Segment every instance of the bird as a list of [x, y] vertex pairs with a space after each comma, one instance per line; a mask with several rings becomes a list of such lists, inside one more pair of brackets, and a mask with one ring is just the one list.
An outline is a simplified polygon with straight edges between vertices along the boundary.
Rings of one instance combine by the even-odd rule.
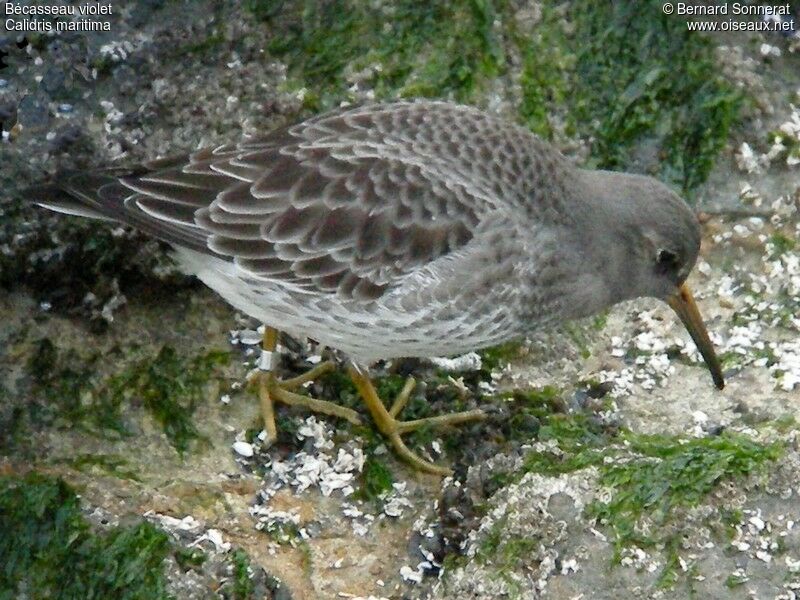
[[650, 176], [581, 168], [526, 128], [474, 107], [434, 100], [406, 100], [340, 108], [263, 134], [136, 166], [65, 172], [28, 190], [25, 198], [51, 210], [129, 225], [170, 244], [177, 265], [203, 282], [236, 309], [266, 324], [258, 389], [267, 441], [276, 439], [274, 400], [360, 423], [357, 411], [296, 393], [300, 386], [337, 367], [325, 361], [302, 375], [281, 381], [274, 374], [278, 331], [341, 351], [347, 358], [347, 370], [376, 425], [401, 457], [418, 470], [442, 475], [450, 470], [421, 458], [406, 446], [401, 435], [425, 425], [458, 424], [486, 417], [480, 409], [403, 422], [398, 418], [415, 386], [412, 377], [388, 409], [369, 378], [369, 368], [380, 360], [462, 354], [524, 337], [550, 325], [595, 314], [625, 300], [652, 296], [668, 303], [687, 327], [720, 390], [724, 385], [720, 364], [686, 280], [698, 257], [701, 235], [698, 219], [686, 202], [666, 185]]

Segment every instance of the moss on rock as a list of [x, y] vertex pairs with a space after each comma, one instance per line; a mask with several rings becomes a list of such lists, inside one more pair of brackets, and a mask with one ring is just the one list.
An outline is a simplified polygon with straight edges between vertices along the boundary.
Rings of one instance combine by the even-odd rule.
[[272, 0], [250, 0], [246, 5], [255, 16], [268, 22], [277, 31], [267, 49], [289, 65], [289, 86], [301, 92], [307, 108], [315, 112], [336, 107], [343, 101], [364, 101], [358, 90], [370, 90], [377, 100], [419, 96], [487, 105], [496, 79], [513, 80], [520, 93], [515, 102], [519, 120], [537, 134], [553, 139], [559, 126], [567, 136], [589, 140], [589, 166], [616, 169], [644, 168], [688, 192], [706, 179], [737, 118], [743, 98], [719, 73], [711, 39], [688, 30], [684, 21], [664, 15], [659, 2], [577, 4], [546, 0], [538, 4], [531, 18], [521, 16], [514, 4], [503, 0], [472, 0], [465, 2], [403, 0], [388, 5], [342, 0], [303, 3]]
[[82, 427], [96, 434], [126, 436], [132, 433], [123, 413], [126, 405], [139, 402], [162, 428], [173, 447], [180, 453], [187, 452], [191, 442], [201, 437], [191, 418], [209, 381], [221, 365], [227, 364], [230, 354], [218, 351], [211, 351], [193, 356], [182, 355], [170, 346], [163, 346], [155, 357], [144, 357], [128, 362], [115, 372], [105, 376], [98, 374], [100, 356], [96, 353], [80, 354], [76, 351], [59, 349], [47, 338], [37, 341], [27, 364], [33, 396], [20, 411], [13, 413], [15, 430], [28, 426], [36, 429], [57, 424]]
[[502, 48], [493, 27], [499, 3], [481, 0], [462, 2], [422, 2], [418, 0], [403, 0], [382, 6], [349, 0], [328, 0], [324, 2], [282, 2], [274, 0], [250, 0], [247, 4], [252, 13], [279, 28], [282, 34], [273, 38], [268, 50], [287, 61], [296, 86], [306, 88], [305, 103], [312, 110], [330, 109], [349, 96], [348, 88], [359, 80], [365, 81], [375, 92], [376, 98], [391, 98], [399, 96], [452, 97], [463, 102], [471, 100], [475, 91], [502, 68], [505, 61]]
[[[663, 548], [666, 554], [666, 562], [659, 576], [659, 585], [669, 587], [677, 581], [679, 568], [678, 559], [679, 542], [684, 532], [681, 515], [688, 510], [703, 503], [724, 482], [743, 479], [758, 473], [781, 456], [784, 446], [780, 443], [761, 443], [745, 435], [733, 433], [695, 438], [679, 435], [645, 435], [604, 423], [593, 415], [582, 413], [548, 412], [542, 403], [535, 413], [541, 423], [537, 439], [545, 445], [525, 455], [519, 472], [504, 475], [503, 483], [519, 480], [527, 473], [555, 476], [593, 467], [600, 473], [598, 481], [608, 492], [604, 498], [592, 501], [586, 508], [586, 515], [608, 530], [615, 551], [614, 562], [619, 561], [625, 548]], [[538, 399], [542, 394], [536, 390], [528, 394]], [[545, 400], [553, 394], [544, 394]]]
[[149, 523], [113, 528], [103, 535], [94, 534], [83, 517], [74, 491], [62, 481], [34, 473], [23, 477], [0, 476], [0, 565], [0, 598], [28, 597], [33, 599], [106, 598], [132, 599], [136, 598], [161, 599], [169, 598], [163, 564], [170, 551], [170, 543], [167, 535]]

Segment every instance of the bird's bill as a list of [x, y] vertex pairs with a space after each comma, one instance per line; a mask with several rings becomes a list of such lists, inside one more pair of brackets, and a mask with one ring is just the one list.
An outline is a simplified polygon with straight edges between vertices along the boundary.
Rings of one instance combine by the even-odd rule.
[[720, 364], [713, 347], [706, 328], [695, 301], [686, 283], [680, 285], [674, 294], [668, 298], [667, 302], [680, 318], [694, 341], [709, 369], [715, 385], [720, 390], [724, 388], [724, 380]]

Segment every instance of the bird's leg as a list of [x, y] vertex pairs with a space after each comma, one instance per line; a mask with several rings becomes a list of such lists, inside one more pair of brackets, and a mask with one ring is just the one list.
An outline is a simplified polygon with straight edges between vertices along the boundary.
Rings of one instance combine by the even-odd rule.
[[[277, 362], [277, 329], [266, 327], [263, 339], [263, 353], [259, 367], [261, 371], [258, 376], [258, 389], [267, 445], [272, 443], [278, 438], [275, 420], [274, 402], [279, 401], [292, 406], [303, 406], [312, 411], [342, 418], [356, 425], [360, 424], [358, 412], [328, 401], [313, 398], [295, 393], [302, 385], [337, 368], [331, 360], [323, 362], [301, 375], [283, 380], [276, 379], [273, 371]], [[400, 422], [397, 417], [406, 405], [415, 386], [414, 378], [410, 377], [388, 411], [378, 396], [374, 386], [363, 368], [353, 363], [347, 369], [359, 393], [381, 433], [388, 438], [397, 453], [418, 470], [440, 475], [450, 474], [450, 470], [436, 465], [421, 458], [406, 446], [400, 436], [425, 426], [435, 426], [454, 425], [485, 418], [485, 413], [481, 409]]]
[[277, 356], [276, 349], [278, 332], [274, 328], [265, 327], [262, 344], [262, 354], [259, 364], [258, 390], [264, 429], [269, 445], [277, 441], [277, 429], [275, 421], [273, 398], [271, 393], [274, 383], [273, 367]]
[[388, 438], [397, 453], [418, 470], [445, 476], [452, 472], [448, 469], [434, 464], [421, 458], [407, 447], [400, 436], [427, 425], [435, 426], [454, 425], [485, 418], [485, 413], [481, 410], [474, 410], [408, 421], [398, 421], [396, 417], [406, 405], [415, 385], [414, 379], [409, 376], [404, 387], [393, 403], [390, 409], [386, 409], [364, 368], [352, 363], [348, 367], [348, 371], [359, 393], [381, 433]]
[[323, 362], [301, 375], [283, 380], [277, 379], [272, 371], [276, 365], [278, 356], [276, 351], [278, 332], [274, 328], [266, 327], [263, 338], [263, 352], [259, 367], [261, 371], [258, 380], [258, 389], [261, 409], [268, 445], [277, 440], [277, 430], [275, 422], [274, 401], [279, 401], [292, 406], [303, 406], [312, 411], [342, 418], [356, 425], [361, 423], [356, 411], [334, 403], [305, 396], [294, 392], [305, 383], [335, 369], [335, 364], [330, 361]]

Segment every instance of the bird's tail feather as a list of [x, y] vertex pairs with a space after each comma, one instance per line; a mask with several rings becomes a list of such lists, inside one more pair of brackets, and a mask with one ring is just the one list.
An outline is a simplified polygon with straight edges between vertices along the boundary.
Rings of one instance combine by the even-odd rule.
[[120, 220], [120, 211], [124, 211], [124, 199], [132, 193], [119, 183], [117, 177], [127, 174], [115, 169], [92, 173], [74, 172], [62, 172], [49, 182], [26, 188], [19, 194], [21, 198], [57, 212], [79, 216], [107, 220]]
[[[126, 194], [123, 186], [119, 184], [117, 178], [127, 173], [119, 169], [108, 169], [90, 173], [75, 171], [62, 171], [47, 182], [31, 186], [20, 191], [18, 195], [22, 200], [34, 203], [54, 211], [86, 217], [110, 220], [114, 219], [112, 204], [115, 196], [121, 205], [126, 195], [131, 195], [129, 190]], [[117, 186], [116, 195], [112, 190]]]
[[206, 242], [207, 234], [194, 227], [157, 220], [139, 209], [133, 201], [138, 193], [122, 183], [122, 178], [136, 177], [151, 171], [155, 167], [170, 166], [172, 161], [166, 159], [147, 164], [137, 169], [112, 168], [91, 172], [67, 171], [58, 174], [50, 181], [24, 189], [18, 194], [22, 199], [57, 212], [109, 221], [115, 221], [132, 226], [148, 234], [167, 242], [188, 247], [205, 253], [209, 252]]

